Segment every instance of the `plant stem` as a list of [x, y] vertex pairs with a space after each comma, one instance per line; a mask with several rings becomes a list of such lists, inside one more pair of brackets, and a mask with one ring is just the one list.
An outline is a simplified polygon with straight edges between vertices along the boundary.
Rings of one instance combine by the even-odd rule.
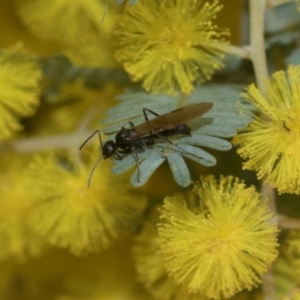
[[279, 226], [281, 229], [300, 229], [300, 220], [298, 219], [291, 218], [287, 216], [279, 214], [278, 216], [278, 220]]
[[240, 46], [229, 45], [227, 49], [227, 52], [238, 57], [245, 59], [250, 59], [250, 52], [251, 54], [250, 48], [249, 46], [239, 47]]
[[264, 15], [266, 4], [264, 0], [255, 1], [249, 0], [250, 12], [250, 46], [251, 50], [250, 54], [253, 65], [257, 83], [259, 89], [263, 94], [265, 90], [264, 83], [264, 79], [268, 78], [267, 62], [266, 57], [265, 49], [264, 32]]
[[92, 133], [87, 130], [83, 131], [62, 135], [49, 136], [45, 137], [29, 138], [17, 140], [13, 140], [5, 143], [0, 144], [0, 151], [6, 152], [10, 151], [22, 153], [20, 152], [36, 152], [45, 150], [78, 148], [78, 149], [83, 140], [84, 140]]

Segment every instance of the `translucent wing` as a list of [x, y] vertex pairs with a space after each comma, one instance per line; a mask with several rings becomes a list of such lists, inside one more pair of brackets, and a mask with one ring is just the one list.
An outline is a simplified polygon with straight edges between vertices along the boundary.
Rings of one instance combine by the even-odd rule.
[[149, 136], [152, 131], [157, 133], [166, 130], [171, 129], [177, 126], [182, 125], [191, 120], [201, 116], [210, 110], [213, 106], [213, 102], [203, 102], [201, 103], [192, 103], [162, 115], [160, 115], [135, 127], [134, 126], [135, 131], [133, 135], [128, 138], [128, 140], [133, 140]]

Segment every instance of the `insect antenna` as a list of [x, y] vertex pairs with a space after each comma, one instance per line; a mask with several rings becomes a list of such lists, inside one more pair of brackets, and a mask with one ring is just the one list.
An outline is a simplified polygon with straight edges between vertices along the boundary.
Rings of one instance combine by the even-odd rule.
[[88, 188], [90, 187], [92, 176], [97, 166], [103, 157], [101, 156], [96, 162], [93, 167], [90, 173], [87, 184]]
[[[100, 130], [96, 130], [95, 132], [86, 139], [80, 147], [79, 150], [81, 150], [86, 144], [94, 135], [98, 133], [99, 138], [101, 147], [101, 149], [103, 149], [103, 145], [101, 135]], [[96, 162], [93, 167], [91, 171], [88, 179], [87, 186], [90, 187], [92, 176], [95, 170], [95, 169], [103, 157], [102, 155]]]
[[98, 130], [97, 130], [91, 135], [86, 139], [80, 147], [79, 150], [81, 150], [85, 145], [94, 135], [98, 133], [99, 138], [101, 146], [101, 150], [103, 147], [101, 136], [99, 128]]

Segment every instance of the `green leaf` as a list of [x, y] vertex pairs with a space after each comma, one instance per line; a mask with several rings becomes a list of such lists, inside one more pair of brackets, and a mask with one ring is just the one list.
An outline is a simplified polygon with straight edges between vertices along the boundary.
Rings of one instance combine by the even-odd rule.
[[[290, 45], [299, 39], [299, 35], [300, 15], [297, 9], [297, 5], [295, 1], [291, 1], [290, 3], [285, 3], [285, 5], [280, 5], [271, 9], [266, 10], [265, 17], [265, 32], [266, 38], [265, 47], [268, 49], [278, 44], [287, 46]], [[277, 52], [277, 56], [279, 50], [277, 46]]]
[[141, 186], [145, 184], [157, 168], [164, 162], [165, 158], [165, 157], [162, 152], [154, 151], [152, 151], [150, 155], [146, 158], [134, 172], [131, 178], [131, 182], [133, 186]]
[[215, 165], [216, 164], [216, 160], [214, 156], [213, 156], [207, 152], [200, 148], [185, 144], [179, 144], [178, 146], [177, 153], [179, 153], [183, 156], [192, 160], [207, 167], [210, 167]]
[[190, 173], [185, 162], [181, 156], [177, 153], [173, 153], [168, 156], [168, 162], [174, 178], [177, 184], [183, 187], [188, 187], [191, 181]]
[[300, 48], [298, 48], [294, 50], [289, 56], [286, 60], [286, 63], [290, 65], [299, 65], [300, 63]]
[[[115, 165], [112, 169], [112, 173], [115, 174], [120, 174], [126, 171], [132, 167], [137, 165], [137, 163], [133, 155], [129, 155], [122, 159], [122, 163], [117, 163], [121, 161], [116, 159], [114, 160], [112, 160], [116, 163]], [[148, 149], [144, 152], [140, 153], [138, 153], [138, 157], [140, 161], [142, 161], [151, 155], [151, 151], [147, 151]]]
[[62, 84], [71, 83], [75, 82], [79, 78], [83, 79], [84, 86], [93, 89], [99, 89], [103, 87], [107, 82], [113, 81], [118, 84], [122, 85], [127, 84], [130, 82], [129, 76], [125, 72], [121, 70], [94, 68], [80, 67], [73, 65], [67, 57], [61, 54], [56, 54], [51, 57], [45, 58], [37, 58], [42, 65], [44, 76], [47, 81], [47, 86], [44, 93], [43, 97], [48, 103], [55, 104], [56, 95], [58, 94]]
[[226, 151], [231, 149], [232, 147], [231, 143], [226, 140], [225, 140], [215, 137], [202, 134], [199, 134], [195, 132], [193, 132], [192, 137], [184, 137], [180, 139], [180, 143], [184, 142], [187, 144], [195, 145], [196, 146], [202, 146], [221, 151]]

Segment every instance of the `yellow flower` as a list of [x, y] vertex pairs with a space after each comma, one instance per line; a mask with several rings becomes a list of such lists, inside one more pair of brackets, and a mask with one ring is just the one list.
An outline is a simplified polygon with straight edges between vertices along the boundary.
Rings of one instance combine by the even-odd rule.
[[244, 169], [255, 170], [259, 179], [263, 178], [265, 182], [269, 183], [281, 193], [286, 192], [300, 194], [300, 158], [299, 154], [300, 140], [300, 66], [289, 66], [287, 73], [280, 71], [275, 73], [270, 80], [266, 80], [266, 92], [263, 96], [253, 84], [247, 88], [247, 92], [243, 96], [251, 103], [255, 105], [264, 116], [254, 116], [254, 119], [245, 130], [234, 138], [234, 142], [242, 147], [237, 151], [243, 158], [248, 159], [244, 164]]
[[202, 82], [210, 79], [213, 72], [223, 66], [221, 59], [224, 53], [223, 36], [228, 35], [228, 31], [213, 25], [212, 21], [222, 7], [216, 0], [211, 4], [202, 0], [180, 0], [176, 1], [170, 0], [140, 0], [136, 5], [127, 7], [115, 30], [117, 50], [116, 57], [124, 66], [134, 81], [142, 80], [144, 88], [148, 91], [159, 92], [165, 92], [173, 94], [179, 91], [186, 93], [192, 93], [194, 81]]
[[28, 189], [26, 182], [26, 176], [20, 171], [26, 167], [27, 163], [27, 159], [24, 157], [13, 155], [6, 155], [2, 153], [0, 163], [1, 167], [0, 180], [0, 204], [1, 208], [0, 213], [0, 260], [11, 258], [21, 260], [23, 260], [29, 256], [37, 256], [41, 252], [43, 243], [39, 237], [28, 225], [27, 221], [33, 202], [33, 189]]
[[81, 39], [64, 48], [62, 51], [72, 62], [74, 64], [78, 66], [90, 67], [99, 68], [116, 69], [116, 68], [120, 69], [121, 67], [120, 63], [115, 59], [114, 54], [113, 40], [114, 38], [112, 34], [107, 37], [102, 35], [92, 35], [85, 39]]
[[158, 235], [156, 225], [156, 220], [149, 220], [144, 222], [142, 231], [136, 239], [133, 249], [133, 255], [138, 276], [138, 280], [143, 283], [155, 299], [170, 300], [207, 300], [207, 297], [198, 293], [189, 293], [188, 289], [185, 285], [176, 283], [173, 277], [168, 276], [164, 261], [164, 254], [158, 250], [160, 250], [159, 244], [157, 239]]
[[21, 45], [17, 45], [9, 49], [4, 50], [0, 52], [0, 140], [11, 137], [14, 131], [21, 130], [22, 126], [19, 122], [19, 118], [30, 116], [34, 113], [39, 102], [40, 87], [39, 84], [42, 74], [39, 65], [34, 61], [32, 56], [25, 53]]
[[100, 31], [105, 34], [109, 34], [112, 30], [114, 22], [110, 17], [112, 10], [112, 5], [110, 5], [110, 11], [104, 16], [107, 7], [106, 1], [94, 0], [54, 0], [50, 1], [38, 0], [17, 0], [17, 9], [21, 18], [31, 31], [42, 38], [55, 40], [64, 44], [70, 44], [97, 32]]
[[166, 223], [159, 224], [159, 242], [166, 259], [166, 266], [168, 273], [175, 277], [177, 282], [186, 285], [190, 291], [199, 291], [211, 298], [218, 299], [222, 297], [229, 297], [245, 288], [250, 289], [258, 284], [266, 271], [277, 255], [277, 244], [276, 239], [277, 227], [272, 214], [268, 209], [266, 201], [262, 201], [260, 196], [253, 186], [248, 188], [236, 178], [230, 176], [221, 178], [219, 183], [213, 176], [202, 177], [199, 184], [194, 187], [195, 191], [199, 196], [200, 205], [195, 206], [191, 209], [183, 202], [170, 197], [166, 198], [161, 214]]
[[68, 248], [72, 254], [79, 255], [107, 248], [120, 233], [133, 229], [136, 224], [145, 205], [145, 197], [133, 193], [128, 184], [123, 183], [120, 178], [116, 178], [110, 175], [108, 164], [103, 163], [100, 168], [94, 172], [91, 187], [86, 187], [90, 172], [90, 167], [84, 167], [78, 168], [66, 159], [61, 160], [53, 156], [44, 158], [38, 156], [33, 164], [30, 172], [32, 183], [36, 188], [36, 204], [28, 217], [30, 226], [34, 229], [51, 244], [63, 248]]

